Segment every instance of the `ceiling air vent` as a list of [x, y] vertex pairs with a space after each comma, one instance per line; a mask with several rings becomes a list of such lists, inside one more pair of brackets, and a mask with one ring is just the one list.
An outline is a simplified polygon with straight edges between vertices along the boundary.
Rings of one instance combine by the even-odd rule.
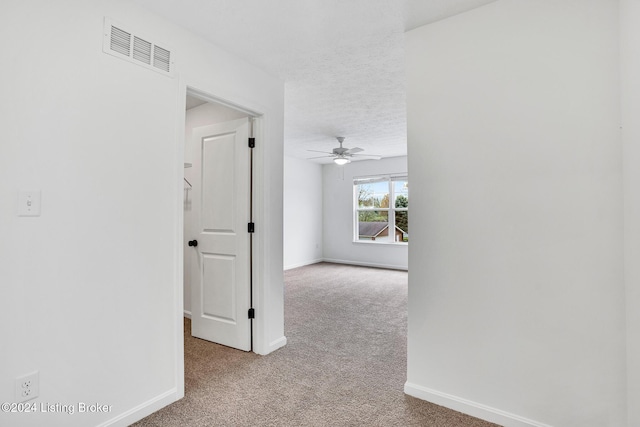
[[105, 17], [103, 51], [106, 53], [145, 67], [166, 75], [173, 76], [173, 54], [166, 46], [162, 47], [155, 44], [148, 38], [133, 34], [132, 32], [120, 25]]

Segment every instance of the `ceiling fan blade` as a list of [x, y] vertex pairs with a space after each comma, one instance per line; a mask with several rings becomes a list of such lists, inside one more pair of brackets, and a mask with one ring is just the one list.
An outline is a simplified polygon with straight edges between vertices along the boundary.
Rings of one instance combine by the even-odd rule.
[[351, 154], [352, 154], [364, 151], [363, 149], [358, 147], [354, 147], [354, 148], [349, 149], [345, 152]]
[[382, 157], [378, 155], [366, 154], [352, 154], [352, 156], [359, 157], [368, 157], [375, 160], [380, 160]]
[[334, 154], [330, 152], [329, 152], [314, 150], [305, 150], [307, 151], [320, 153], [329, 154]]
[[326, 156], [321, 156], [309, 158], [306, 158], [307, 160], [323, 158], [330, 158], [335, 156], [331, 155], [324, 155]]

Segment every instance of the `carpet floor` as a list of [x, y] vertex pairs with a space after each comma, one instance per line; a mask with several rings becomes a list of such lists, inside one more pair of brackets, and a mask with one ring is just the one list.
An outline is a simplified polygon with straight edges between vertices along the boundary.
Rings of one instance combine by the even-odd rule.
[[487, 427], [496, 425], [403, 394], [406, 371], [407, 272], [322, 263], [290, 270], [285, 272], [285, 324], [286, 346], [266, 356], [247, 353], [191, 337], [189, 320], [185, 319], [185, 397], [133, 425], [141, 427], [154, 426], [379, 426]]

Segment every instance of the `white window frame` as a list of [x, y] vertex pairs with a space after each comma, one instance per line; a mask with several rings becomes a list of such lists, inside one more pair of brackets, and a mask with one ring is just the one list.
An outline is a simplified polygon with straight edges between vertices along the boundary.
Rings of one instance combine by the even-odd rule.
[[[398, 245], [408, 245], [408, 242], [400, 241], [396, 243], [395, 238], [391, 241], [359, 240], [359, 213], [368, 211], [387, 212], [387, 219], [389, 226], [389, 234], [395, 236], [395, 215], [397, 211], [404, 211], [408, 212], [409, 208], [395, 208], [395, 200], [396, 196], [393, 182], [402, 180], [408, 182], [408, 174], [404, 173], [400, 174], [389, 174], [369, 176], [353, 177], [353, 243], [375, 244]], [[388, 185], [389, 203], [389, 208], [371, 207], [362, 208], [359, 206], [358, 193], [358, 186], [367, 182], [375, 183], [386, 181]]]

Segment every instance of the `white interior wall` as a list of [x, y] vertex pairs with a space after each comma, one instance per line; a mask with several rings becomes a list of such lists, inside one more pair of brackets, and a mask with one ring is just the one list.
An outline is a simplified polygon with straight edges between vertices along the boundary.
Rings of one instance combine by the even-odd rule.
[[[607, 0], [544, 0], [536, 1], [500, 0], [475, 10], [407, 33], [409, 171], [411, 182], [411, 219], [412, 225], [409, 289], [408, 377], [405, 390], [410, 394], [508, 426], [626, 426], [625, 359], [625, 316], [622, 253], [622, 180], [619, 91], [618, 2]], [[633, 172], [628, 178], [635, 184]]]
[[323, 210], [322, 195], [323, 191], [322, 180], [322, 166], [305, 160], [285, 156], [284, 165], [284, 268], [288, 269], [302, 266], [322, 261], [323, 244], [322, 239], [322, 226]]
[[[402, 269], [408, 269], [408, 244], [384, 244], [353, 241], [354, 229], [353, 178], [382, 174], [399, 174], [407, 172], [407, 156], [376, 160], [356, 161], [343, 166], [331, 164], [323, 166], [323, 257], [325, 261], [387, 268]], [[410, 222], [414, 223], [412, 208]], [[410, 183], [413, 177], [409, 177]]]
[[[200, 172], [196, 169], [200, 163], [195, 161], [195, 156], [201, 155], [198, 143], [192, 140], [193, 128], [210, 125], [247, 117], [247, 114], [218, 104], [207, 103], [186, 111], [185, 126], [185, 162], [192, 163], [192, 167], [184, 169], [184, 177], [193, 185], [197, 185], [194, 178]], [[191, 280], [195, 274], [194, 270], [197, 262], [197, 251], [193, 248], [188, 246], [188, 241], [195, 238], [197, 230], [197, 225], [193, 214], [191, 202], [193, 195], [193, 190], [186, 191], [184, 207], [184, 233], [183, 246], [184, 270], [183, 274], [184, 280], [184, 311], [186, 316], [190, 318], [191, 314]]]
[[621, 0], [620, 18], [621, 22], [621, 49], [622, 65], [621, 70], [622, 86], [622, 131], [624, 155], [624, 183], [625, 217], [624, 232], [627, 329], [627, 376], [628, 394], [627, 398], [629, 418], [628, 426], [640, 426], [640, 264], [638, 260], [640, 256], [640, 167], [640, 122], [638, 118], [640, 114], [640, 63], [640, 0]]
[[[282, 279], [282, 197], [283, 83], [197, 37], [125, 1], [101, 0], [20, 1], [6, 0], [0, 14], [0, 49], [11, 67], [6, 67], [0, 80], [2, 137], [0, 148], [0, 327], [4, 345], [0, 357], [0, 402], [14, 401], [14, 377], [35, 370], [40, 370], [40, 402], [68, 404], [95, 402], [113, 406], [111, 412], [77, 414], [0, 414], [0, 425], [25, 426], [62, 426], [125, 425], [182, 396], [181, 309], [182, 252], [183, 172], [184, 97], [187, 85], [263, 114], [263, 143], [257, 149], [257, 219], [262, 225], [256, 234], [256, 263], [258, 352], [265, 353], [283, 344]], [[174, 50], [177, 75], [171, 78], [102, 53], [103, 21], [105, 15]], [[18, 190], [42, 190], [42, 215], [34, 218], [16, 216]]]

